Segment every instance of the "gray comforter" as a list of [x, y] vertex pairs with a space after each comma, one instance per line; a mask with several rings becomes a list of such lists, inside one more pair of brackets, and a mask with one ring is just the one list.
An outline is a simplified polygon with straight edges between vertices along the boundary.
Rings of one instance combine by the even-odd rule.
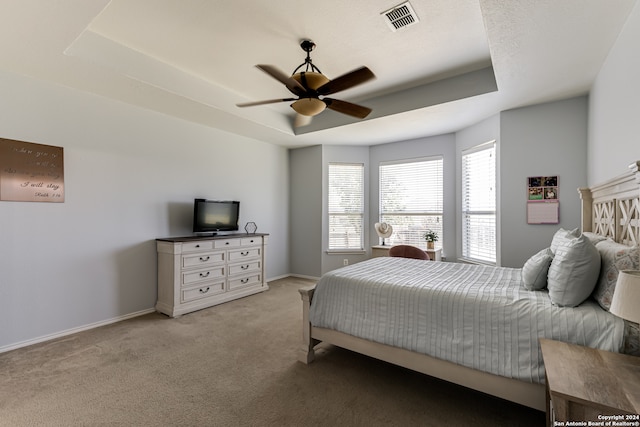
[[310, 312], [310, 321], [314, 326], [332, 329], [365, 339], [422, 353], [472, 368], [503, 376], [536, 383], [544, 383], [544, 369], [537, 339], [543, 337], [616, 352], [622, 347], [624, 324], [622, 320], [600, 308], [595, 301], [589, 300], [574, 308], [557, 307], [552, 304], [546, 291], [530, 291], [521, 286], [521, 270], [517, 269], [386, 257], [380, 257], [329, 272], [323, 276], [316, 286]]

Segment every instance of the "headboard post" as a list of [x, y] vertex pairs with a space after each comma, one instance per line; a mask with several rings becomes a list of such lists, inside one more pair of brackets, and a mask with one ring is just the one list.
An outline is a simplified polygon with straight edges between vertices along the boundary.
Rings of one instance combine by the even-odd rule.
[[578, 189], [581, 201], [581, 230], [584, 232], [593, 232], [593, 208], [592, 206], [593, 200], [590, 188], [582, 187]]
[[640, 187], [640, 160], [636, 161], [628, 166], [630, 170], [630, 171], [635, 177], [635, 181]]

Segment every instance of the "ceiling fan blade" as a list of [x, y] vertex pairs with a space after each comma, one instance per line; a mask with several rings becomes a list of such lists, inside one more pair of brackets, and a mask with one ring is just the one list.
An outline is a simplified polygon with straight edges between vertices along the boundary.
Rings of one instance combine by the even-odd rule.
[[285, 85], [287, 89], [296, 95], [301, 96], [306, 94], [306, 89], [297, 81], [280, 70], [275, 67], [268, 65], [259, 64], [255, 66], [272, 77]]
[[313, 117], [311, 116], [307, 116], [299, 114], [296, 114], [296, 116], [294, 122], [294, 127], [297, 127], [296, 128], [309, 125], [311, 122]]
[[298, 99], [294, 98], [284, 98], [282, 99], [274, 99], [259, 101], [236, 104], [237, 107], [246, 107], [262, 105], [281, 102], [295, 101]]
[[367, 81], [375, 78], [375, 76], [371, 70], [366, 67], [362, 67], [357, 69], [336, 78], [321, 86], [317, 90], [317, 92], [322, 95], [327, 95], [351, 88]]
[[329, 98], [324, 98], [323, 100], [329, 109], [348, 115], [362, 119], [368, 116], [372, 111], [370, 108], [340, 100]]

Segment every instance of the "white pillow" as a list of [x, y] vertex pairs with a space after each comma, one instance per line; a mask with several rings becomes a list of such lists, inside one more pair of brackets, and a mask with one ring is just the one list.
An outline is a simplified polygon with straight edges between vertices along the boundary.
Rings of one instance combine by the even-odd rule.
[[550, 247], [551, 252], [555, 255], [557, 248], [562, 244], [568, 241], [580, 236], [580, 232], [578, 228], [570, 230], [566, 230], [561, 228], [557, 230], [552, 239]]
[[601, 264], [599, 252], [586, 236], [581, 236], [561, 243], [557, 248], [549, 269], [547, 286], [551, 300], [555, 305], [573, 307], [578, 305], [588, 298], [592, 292], [598, 279]]
[[549, 268], [553, 258], [553, 254], [549, 248], [545, 248], [532, 256], [525, 263], [522, 270], [522, 278], [524, 287], [529, 290], [539, 290], [544, 289], [547, 285], [547, 276]]

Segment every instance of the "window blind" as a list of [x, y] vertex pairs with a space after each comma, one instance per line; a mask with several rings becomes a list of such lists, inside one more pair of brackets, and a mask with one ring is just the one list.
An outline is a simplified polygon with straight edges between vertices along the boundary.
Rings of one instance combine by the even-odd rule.
[[496, 263], [496, 176], [495, 143], [493, 141], [473, 148], [462, 153], [462, 256], [468, 259], [488, 263]]
[[379, 168], [380, 194], [380, 221], [391, 224], [394, 230], [392, 236], [384, 241], [389, 244], [409, 244], [421, 247], [425, 247], [424, 233], [429, 229], [438, 232], [439, 239], [435, 246], [439, 248], [442, 244], [443, 186], [443, 158], [438, 156], [433, 158], [387, 163], [382, 163]]
[[328, 203], [329, 225], [329, 250], [364, 250], [363, 237], [364, 199], [364, 164], [330, 163], [328, 171]]

